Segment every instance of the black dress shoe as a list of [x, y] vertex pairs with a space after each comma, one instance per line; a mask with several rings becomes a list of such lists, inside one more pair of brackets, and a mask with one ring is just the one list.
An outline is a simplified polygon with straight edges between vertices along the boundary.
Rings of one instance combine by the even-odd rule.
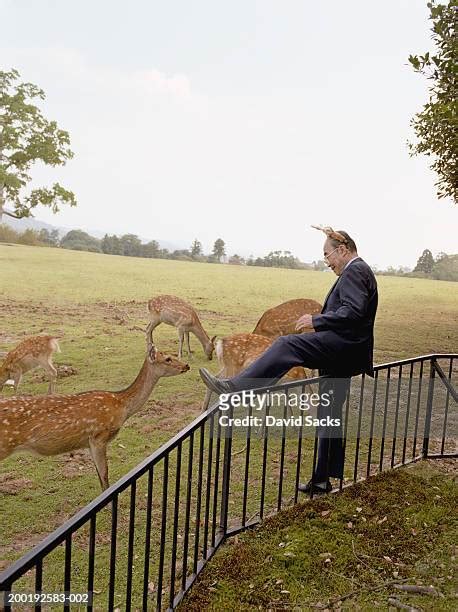
[[313, 494], [322, 494], [329, 493], [332, 489], [332, 485], [329, 480], [325, 482], [321, 483], [313, 483], [311, 479], [308, 483], [304, 484], [300, 483], [298, 486], [298, 490], [301, 492], [310, 494], [313, 487]]
[[234, 390], [229, 380], [230, 379], [220, 379], [214, 376], [205, 368], [201, 368], [199, 371], [201, 377], [205, 385], [212, 391], [217, 394], [228, 393], [232, 393]]

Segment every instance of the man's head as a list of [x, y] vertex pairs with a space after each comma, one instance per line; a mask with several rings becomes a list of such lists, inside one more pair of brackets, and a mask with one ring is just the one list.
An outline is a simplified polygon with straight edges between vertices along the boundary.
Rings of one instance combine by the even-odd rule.
[[344, 231], [333, 232], [333, 237], [328, 236], [324, 244], [323, 251], [325, 263], [330, 267], [337, 276], [340, 276], [346, 264], [352, 259], [358, 255], [355, 243], [351, 237]]

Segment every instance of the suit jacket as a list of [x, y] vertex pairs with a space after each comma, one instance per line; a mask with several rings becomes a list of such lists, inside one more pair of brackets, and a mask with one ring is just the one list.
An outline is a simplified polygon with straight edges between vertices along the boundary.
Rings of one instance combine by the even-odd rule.
[[347, 266], [335, 283], [325, 300], [321, 314], [313, 315], [312, 319], [314, 328], [316, 332], [327, 331], [334, 332], [339, 338], [339, 345], [343, 344], [345, 348], [345, 354], [351, 362], [350, 366], [351, 374], [366, 373], [373, 376], [373, 348], [374, 344], [373, 331], [378, 302], [378, 296], [376, 279], [369, 265], [359, 257]]

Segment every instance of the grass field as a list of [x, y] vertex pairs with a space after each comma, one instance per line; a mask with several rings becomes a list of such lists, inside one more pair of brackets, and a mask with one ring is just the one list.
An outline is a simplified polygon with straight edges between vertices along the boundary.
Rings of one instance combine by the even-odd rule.
[[[93, 389], [117, 390], [133, 381], [144, 358], [145, 341], [141, 333], [129, 328], [146, 325], [146, 301], [155, 294], [168, 293], [183, 297], [194, 304], [209, 335], [251, 331], [264, 310], [285, 300], [298, 297], [307, 297], [322, 301], [335, 277], [327, 273], [140, 259], [13, 245], [0, 245], [0, 351], [7, 351], [26, 336], [42, 333], [59, 335], [62, 351], [54, 362], [72, 366], [77, 374], [58, 380], [58, 392], [69, 393]], [[14, 455], [0, 464], [0, 501], [2, 516], [0, 536], [2, 565], [6, 566], [98, 494], [100, 487], [86, 450], [70, 456], [38, 458], [25, 454]], [[457, 284], [449, 282], [380, 276], [378, 280], [380, 301], [376, 326], [375, 359], [376, 363], [427, 353], [456, 351], [458, 344], [456, 317], [458, 303]], [[199, 366], [209, 365], [196, 339], [191, 338], [194, 354], [190, 373], [161, 380], [144, 408], [129, 421], [109, 448], [110, 481], [114, 482], [199, 414], [204, 391], [198, 373]], [[175, 329], [163, 325], [155, 330], [155, 342], [160, 350], [177, 354], [177, 337]], [[47, 383], [41, 370], [24, 376], [21, 393], [46, 393]], [[211, 362], [210, 368], [216, 371], [216, 362]]]

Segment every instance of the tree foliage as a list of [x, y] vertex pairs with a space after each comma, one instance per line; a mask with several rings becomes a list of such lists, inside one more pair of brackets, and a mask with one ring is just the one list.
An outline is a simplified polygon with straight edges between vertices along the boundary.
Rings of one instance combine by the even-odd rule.
[[212, 254], [218, 261], [221, 261], [222, 257], [226, 256], [225, 246], [225, 242], [220, 238], [218, 238], [214, 243]]
[[68, 132], [59, 129], [56, 122], [47, 120], [33, 101], [46, 99], [44, 92], [34, 84], [17, 82], [20, 74], [14, 69], [9, 72], [0, 71], [0, 221], [3, 214], [16, 218], [30, 217], [34, 208], [39, 204], [49, 207], [55, 214], [62, 204], [76, 205], [75, 195], [56, 182], [52, 186], [32, 189], [28, 194], [24, 194], [24, 190], [31, 181], [30, 170], [37, 161], [52, 166], [64, 165], [68, 159], [73, 158], [73, 153], [70, 149], [70, 140]]
[[434, 259], [432, 254], [429, 249], [425, 249], [422, 254], [419, 258], [413, 272], [422, 272], [429, 275], [432, 271], [434, 266]]
[[434, 160], [430, 167], [434, 170], [438, 178], [436, 185], [438, 198], [450, 197], [457, 203], [458, 185], [457, 157], [458, 153], [458, 107], [457, 54], [458, 45], [457, 40], [458, 0], [451, 0], [445, 5], [433, 0], [427, 4], [432, 22], [432, 37], [437, 49], [433, 55], [427, 52], [422, 56], [410, 55], [409, 60], [415, 71], [425, 76], [431, 82], [429, 100], [423, 107], [422, 111], [415, 115], [411, 122], [417, 139], [417, 143], [408, 143], [412, 155], [424, 154], [428, 156], [433, 156]]

